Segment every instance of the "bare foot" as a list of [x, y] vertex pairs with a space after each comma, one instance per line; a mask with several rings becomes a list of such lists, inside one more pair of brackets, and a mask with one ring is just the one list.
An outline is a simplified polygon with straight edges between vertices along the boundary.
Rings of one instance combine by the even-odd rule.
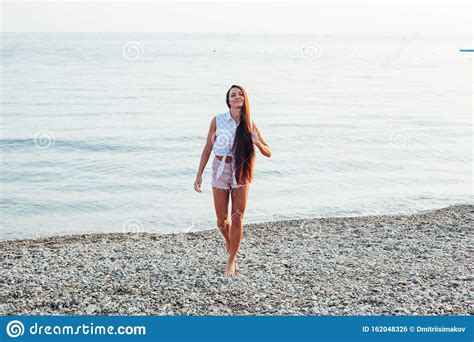
[[236, 264], [236, 261], [229, 261], [226, 268], [224, 275], [227, 277], [231, 277], [235, 276], [236, 272], [235, 268]]

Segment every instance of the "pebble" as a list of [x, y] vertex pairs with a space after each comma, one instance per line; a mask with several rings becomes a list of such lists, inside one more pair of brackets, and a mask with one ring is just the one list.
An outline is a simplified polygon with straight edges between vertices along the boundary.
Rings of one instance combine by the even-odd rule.
[[450, 207], [406, 215], [389, 215], [288, 220], [244, 225], [244, 234], [239, 253], [236, 277], [224, 278], [226, 255], [224, 240], [217, 229], [181, 234], [98, 234], [85, 234], [0, 242], [0, 315], [444, 315], [473, 315], [473, 254], [471, 248], [473, 237], [472, 216], [474, 205], [455, 205]]

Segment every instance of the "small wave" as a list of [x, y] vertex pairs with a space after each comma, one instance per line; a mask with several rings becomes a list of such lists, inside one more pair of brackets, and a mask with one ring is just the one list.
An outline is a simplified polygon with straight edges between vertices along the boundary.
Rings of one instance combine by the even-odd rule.
[[[59, 151], [64, 150], [68, 151], [72, 150], [79, 151], [102, 152], [125, 152], [148, 151], [156, 151], [156, 146], [140, 145], [134, 142], [127, 144], [125, 138], [123, 143], [106, 143], [94, 142], [94, 140], [71, 140], [53, 139], [54, 145], [52, 142], [51, 144], [55, 151]], [[25, 148], [34, 148], [36, 147], [34, 138], [28, 139], [0, 139], [0, 147], [6, 151], [14, 151], [21, 150]]]

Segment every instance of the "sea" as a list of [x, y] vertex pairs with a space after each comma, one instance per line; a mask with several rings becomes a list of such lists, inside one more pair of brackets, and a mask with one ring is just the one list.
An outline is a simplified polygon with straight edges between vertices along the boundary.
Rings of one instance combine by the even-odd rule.
[[471, 36], [431, 35], [415, 32], [411, 34], [237, 34], [141, 33], [1, 33], [1, 198], [0, 241], [86, 233], [131, 232], [173, 233], [217, 229], [211, 185], [211, 155], [203, 175], [202, 193], [196, 192], [193, 186], [211, 120], [216, 115], [228, 111], [224, 95], [232, 84], [242, 85], [249, 95], [250, 113], [272, 151], [271, 159], [258, 151], [243, 224], [293, 219], [412, 213], [454, 205], [473, 203], [472, 168], [472, 89], [473, 53], [461, 52], [461, 48], [470, 48]]

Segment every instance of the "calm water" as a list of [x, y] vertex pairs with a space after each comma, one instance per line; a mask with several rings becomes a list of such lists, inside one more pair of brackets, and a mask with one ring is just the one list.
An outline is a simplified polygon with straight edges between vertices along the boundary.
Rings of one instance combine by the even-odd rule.
[[270, 160], [258, 153], [245, 223], [289, 218], [360, 215], [390, 213], [410, 213], [457, 203], [472, 203], [472, 54], [460, 53], [459, 48], [470, 46], [470, 37], [397, 36], [116, 34], [2, 34], [2, 155], [1, 240], [73, 233], [134, 231], [167, 232], [215, 229], [215, 218], [210, 180], [210, 159], [203, 176], [203, 193], [195, 193], [193, 184], [210, 121], [214, 115], [226, 111], [225, 92], [232, 83], [242, 84], [249, 93], [253, 118], [274, 152]]

